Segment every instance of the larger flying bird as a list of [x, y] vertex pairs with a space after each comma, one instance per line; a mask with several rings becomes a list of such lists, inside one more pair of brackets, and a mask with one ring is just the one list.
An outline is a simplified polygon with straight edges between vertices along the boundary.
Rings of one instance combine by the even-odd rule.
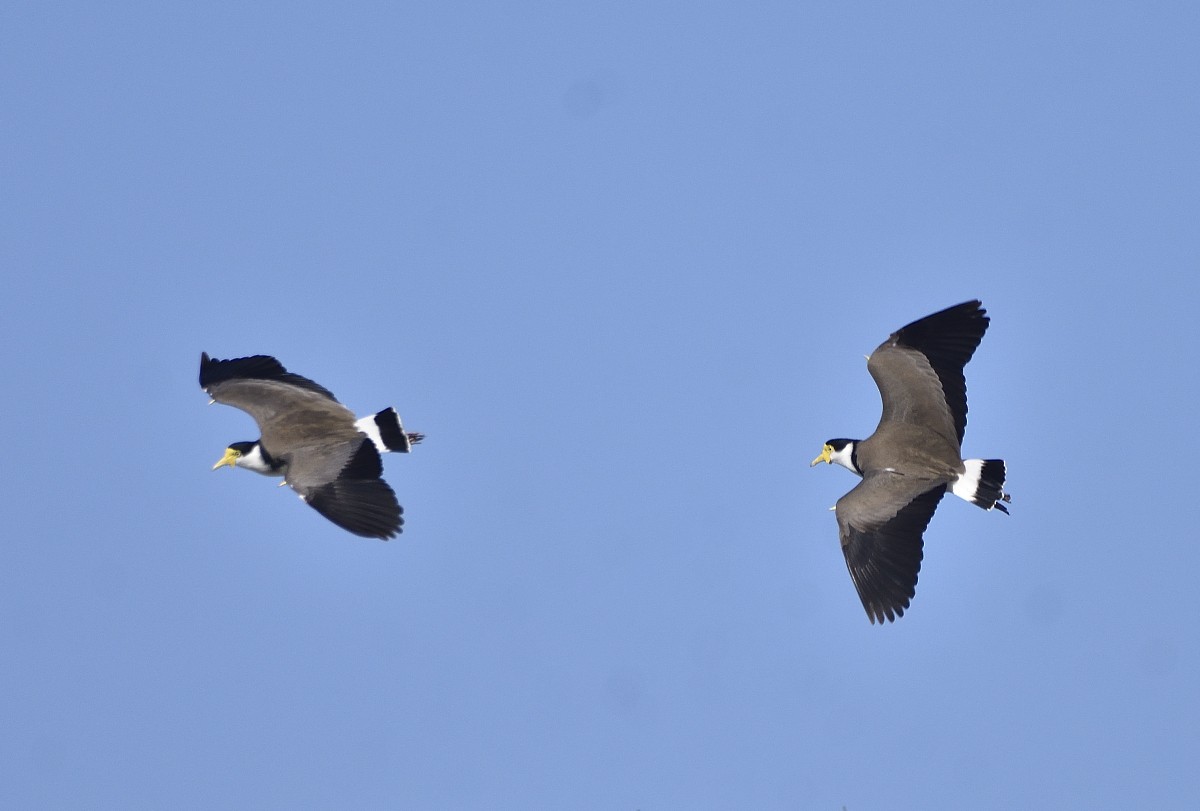
[[381, 452], [408, 452], [424, 435], [405, 432], [396, 411], [391, 408], [361, 419], [337, 401], [332, 393], [313, 381], [287, 371], [275, 358], [263, 355], [227, 360], [216, 360], [202, 352], [198, 382], [214, 401], [236, 407], [253, 416], [262, 434], [257, 441], [232, 443], [213, 469], [225, 466], [245, 468], [267, 476], [282, 476], [303, 501], [337, 525], [359, 536], [388, 539], [401, 532], [403, 510], [390, 486], [382, 480]]
[[961, 444], [968, 414], [963, 370], [978, 346], [990, 322], [979, 300], [974, 300], [942, 310], [897, 330], [869, 356], [867, 367], [882, 396], [882, 416], [874, 433], [867, 440], [829, 439], [812, 465], [837, 463], [863, 478], [861, 482], [835, 504], [841, 545], [852, 580], [871, 622], [895, 621], [911, 604], [923, 555], [923, 533], [946, 490], [986, 510], [998, 509], [1007, 514], [1006, 467], [1002, 459], [961, 459]]

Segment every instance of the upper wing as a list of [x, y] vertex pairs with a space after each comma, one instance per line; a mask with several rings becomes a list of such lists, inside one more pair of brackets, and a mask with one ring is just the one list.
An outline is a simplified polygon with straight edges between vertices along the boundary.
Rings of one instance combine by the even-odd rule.
[[863, 605], [872, 622], [892, 621], [903, 614], [914, 594], [923, 555], [923, 534], [945, 490], [945, 484], [930, 485], [929, 481], [887, 472], [871, 473], [837, 502], [836, 511], [842, 548], [850, 574]]
[[200, 385], [215, 401], [236, 407], [250, 414], [259, 425], [264, 445], [277, 456], [286, 456], [286, 448], [333, 440], [351, 440], [360, 436], [354, 425], [355, 415], [337, 401], [329, 391], [310, 380], [288, 372], [273, 357], [261, 356], [224, 361], [210, 359], [205, 352], [201, 357]]
[[286, 482], [311, 506], [335, 524], [359, 536], [387, 539], [401, 532], [403, 510], [390, 486], [381, 479], [382, 465], [378, 450], [365, 435], [354, 442], [300, 449], [293, 453]]
[[311, 380], [287, 371], [278, 360], [271, 356], [259, 355], [227, 360], [212, 359], [202, 351], [199, 381], [202, 388], [207, 391], [218, 383], [236, 379], [245, 380], [274, 380], [297, 388], [314, 392], [336, 402], [334, 395], [328, 390]]
[[880, 391], [883, 402], [882, 422], [890, 420], [923, 424], [961, 445], [967, 414], [966, 388], [963, 368], [971, 358], [986, 331], [989, 321], [980, 301], [974, 300], [944, 310], [909, 324], [891, 335], [869, 358], [868, 368]]

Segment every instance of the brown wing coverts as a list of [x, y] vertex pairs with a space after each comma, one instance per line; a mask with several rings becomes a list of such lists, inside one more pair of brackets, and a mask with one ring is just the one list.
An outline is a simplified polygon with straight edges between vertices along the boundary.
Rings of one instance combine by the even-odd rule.
[[940, 380], [947, 404], [954, 419], [958, 440], [961, 444], [965, 428], [967, 411], [966, 388], [963, 367], [968, 363], [979, 345], [990, 321], [980, 301], [972, 300], [943, 310], [914, 322], [893, 333], [887, 343], [913, 348], [925, 355]]

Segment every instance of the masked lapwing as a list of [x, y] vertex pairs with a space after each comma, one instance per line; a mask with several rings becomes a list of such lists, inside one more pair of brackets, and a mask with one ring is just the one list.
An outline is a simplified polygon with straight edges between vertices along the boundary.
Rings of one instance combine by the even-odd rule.
[[263, 355], [227, 360], [215, 360], [202, 352], [199, 383], [214, 401], [236, 407], [253, 416], [261, 433], [260, 440], [232, 443], [213, 468], [240, 467], [268, 476], [280, 477], [309, 505], [337, 525], [359, 536], [388, 539], [401, 532], [403, 510], [390, 486], [382, 480], [381, 452], [408, 452], [424, 435], [405, 432], [396, 411], [391, 408], [361, 419], [337, 401], [332, 393], [313, 381], [287, 371], [275, 358]]
[[961, 445], [968, 413], [963, 369], [980, 343], [990, 321], [979, 300], [953, 306], [912, 323], [895, 332], [868, 357], [867, 367], [882, 396], [882, 415], [874, 433], [867, 440], [829, 439], [813, 463], [840, 464], [863, 479], [834, 505], [840, 538], [848, 569], [871, 622], [893, 621], [904, 613], [913, 597], [923, 556], [923, 534], [946, 490], [984, 509], [1008, 512], [1005, 504], [1011, 500], [1004, 490], [1006, 471], [1004, 460], [961, 459]]

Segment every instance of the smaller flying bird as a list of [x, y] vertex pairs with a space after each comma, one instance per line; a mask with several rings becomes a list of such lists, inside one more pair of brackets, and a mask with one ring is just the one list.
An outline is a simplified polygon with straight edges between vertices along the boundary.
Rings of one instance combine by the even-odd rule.
[[393, 407], [361, 419], [337, 401], [332, 393], [313, 381], [288, 371], [273, 357], [262, 355], [226, 360], [213, 359], [202, 352], [199, 379], [200, 385], [214, 401], [239, 408], [254, 417], [262, 436], [258, 441], [232, 443], [214, 467], [241, 467], [267, 476], [282, 477], [303, 501], [337, 525], [358, 536], [387, 539], [401, 532], [403, 510], [390, 486], [382, 480], [381, 452], [408, 452], [424, 435], [405, 431]]
[[867, 367], [882, 396], [882, 415], [876, 430], [867, 440], [829, 439], [811, 466], [836, 463], [862, 477], [862, 481], [834, 505], [841, 545], [852, 580], [871, 622], [893, 621], [904, 613], [913, 598], [923, 555], [923, 534], [946, 490], [984, 509], [1008, 513], [1009, 495], [1004, 491], [1006, 468], [1004, 460], [961, 459], [961, 447], [967, 412], [964, 368], [978, 346], [990, 321], [979, 300], [953, 306], [912, 323], [895, 332], [868, 357]]

